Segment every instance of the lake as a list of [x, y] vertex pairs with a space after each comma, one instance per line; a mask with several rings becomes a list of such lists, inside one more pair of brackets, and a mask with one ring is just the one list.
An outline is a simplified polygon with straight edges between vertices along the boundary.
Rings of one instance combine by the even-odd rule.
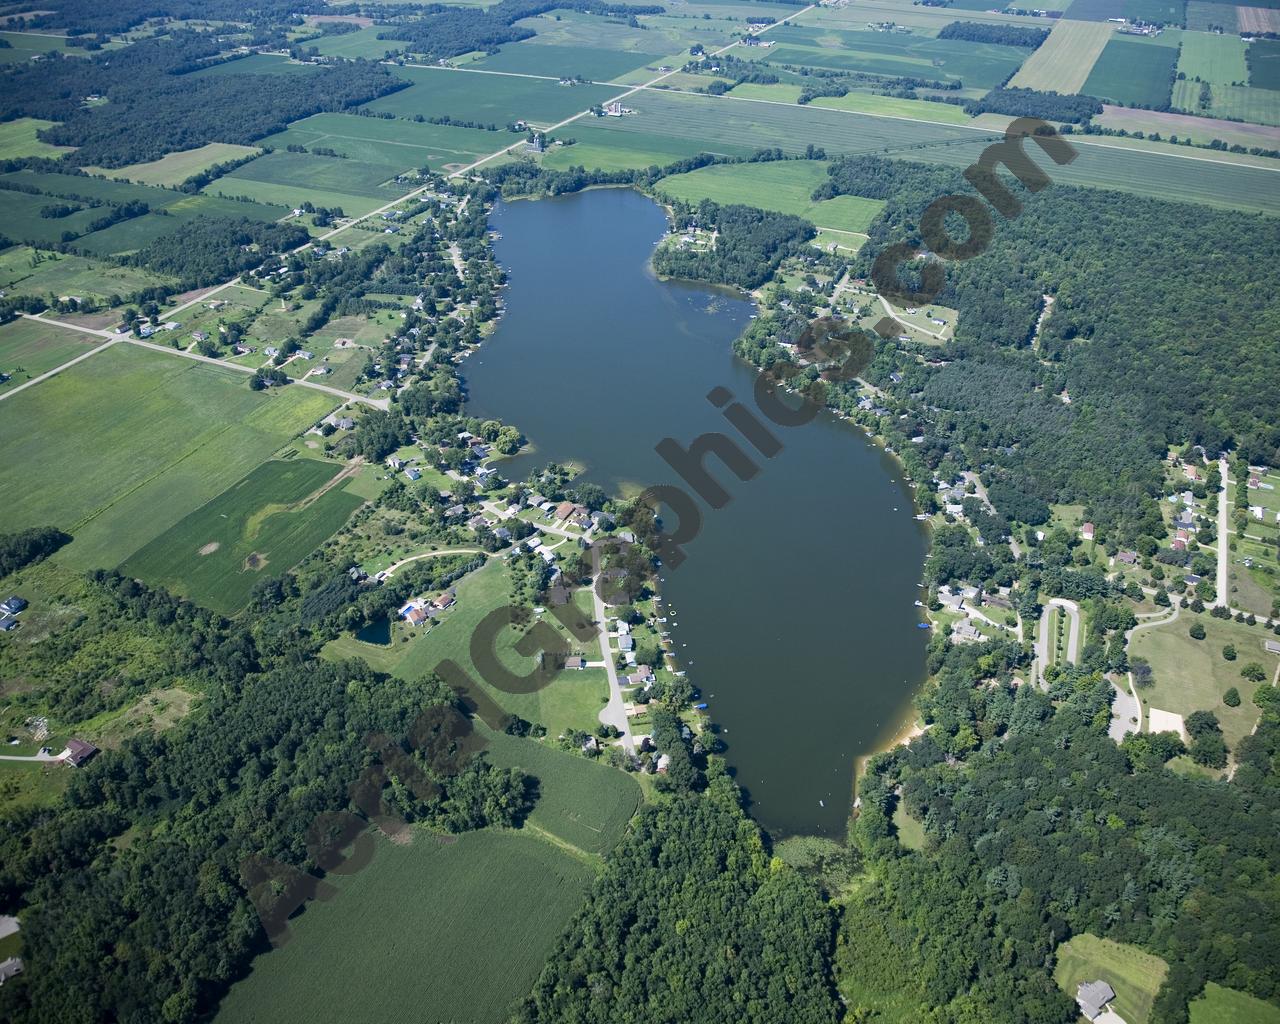
[[495, 332], [462, 368], [469, 387], [468, 414], [519, 426], [537, 449], [506, 462], [502, 473], [514, 481], [549, 461], [583, 465], [585, 478], [614, 492], [665, 483], [691, 490], [654, 450], [668, 436], [686, 448], [705, 431], [724, 431], [761, 467], [753, 480], [741, 481], [713, 457], [705, 463], [733, 498], [720, 510], [702, 505], [703, 526], [679, 568], [661, 571], [677, 655], [721, 728], [728, 759], [758, 821], [773, 833], [843, 835], [850, 811], [854, 762], [890, 737], [909, 715], [910, 700], [924, 677], [924, 639], [914, 603], [927, 541], [922, 525], [914, 521], [910, 490], [897, 465], [856, 428], [824, 412], [804, 427], [771, 427], [785, 447], [770, 460], [755, 452], [705, 397], [713, 387], [727, 388], [753, 412], [754, 368], [732, 354], [731, 346], [755, 310], [745, 299], [686, 283], [658, 281], [648, 264], [655, 244], [668, 230], [664, 210], [633, 190], [600, 189], [560, 198], [499, 204], [492, 216], [498, 259], [510, 275], [506, 312]]

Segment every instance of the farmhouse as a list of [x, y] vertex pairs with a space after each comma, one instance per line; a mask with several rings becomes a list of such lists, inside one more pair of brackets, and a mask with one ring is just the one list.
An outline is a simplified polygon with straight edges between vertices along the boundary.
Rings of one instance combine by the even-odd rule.
[[14, 957], [10, 957], [0, 962], [0, 986], [23, 971], [23, 962], [20, 958]]
[[97, 747], [85, 741], [73, 738], [68, 741], [65, 753], [62, 759], [64, 764], [77, 768], [88, 762], [98, 751]]
[[1082, 527], [1082, 536], [1084, 540], [1089, 541], [1094, 539], [1095, 533], [1095, 525], [1091, 522], [1085, 522]]
[[455, 603], [455, 599], [452, 594], [445, 592], [433, 600], [432, 605], [436, 608], [442, 610], [449, 608]]
[[1101, 980], [1081, 983], [1078, 988], [1076, 999], [1082, 1014], [1091, 1021], [1097, 1019], [1106, 1008], [1107, 1004], [1115, 998], [1115, 994], [1110, 985]]

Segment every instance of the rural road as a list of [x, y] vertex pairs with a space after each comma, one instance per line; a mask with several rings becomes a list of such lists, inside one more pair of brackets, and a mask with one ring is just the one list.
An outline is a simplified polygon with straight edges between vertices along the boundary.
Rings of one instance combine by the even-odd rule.
[[[1137, 694], [1132, 672], [1127, 672], [1128, 693], [1113, 685], [1117, 694], [1112, 707], [1112, 718], [1109, 728], [1109, 734], [1117, 743], [1121, 742], [1126, 734], [1133, 732], [1141, 732], [1143, 728], [1143, 716], [1141, 702]], [[1178, 605], [1173, 603], [1167, 614], [1141, 622], [1125, 634], [1125, 646], [1128, 651], [1134, 635], [1141, 630], [1164, 625], [1177, 619], [1180, 610]], [[1131, 719], [1137, 719], [1136, 726]]]
[[634, 754], [635, 747], [624, 705], [624, 700], [608, 636], [607, 613], [597, 585], [601, 568], [601, 550], [593, 546], [591, 555], [594, 574], [591, 585], [595, 619], [598, 625], [601, 653], [609, 682], [609, 700], [598, 716], [599, 722], [615, 726], [621, 733], [622, 747], [627, 754]]
[[384, 580], [389, 578], [403, 566], [420, 560], [457, 554], [485, 554], [487, 558], [491, 555], [478, 548], [462, 548], [460, 549], [440, 550], [417, 554], [400, 560], [394, 563], [380, 574]]
[[1228, 464], [1224, 457], [1219, 463], [1221, 486], [1218, 497], [1217, 552], [1217, 587], [1214, 606], [1227, 606], [1229, 602], [1230, 586], [1229, 559], [1230, 555], [1229, 485]]

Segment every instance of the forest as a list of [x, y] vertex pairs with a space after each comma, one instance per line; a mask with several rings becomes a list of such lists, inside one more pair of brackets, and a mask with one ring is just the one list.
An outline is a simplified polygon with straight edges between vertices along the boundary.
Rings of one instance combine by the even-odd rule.
[[657, 249], [653, 259], [654, 270], [665, 276], [701, 280], [749, 289], [756, 288], [772, 277], [784, 257], [791, 254], [813, 237], [814, 229], [809, 222], [797, 216], [764, 211], [741, 205], [720, 205], [704, 200], [695, 207], [676, 205], [675, 224], [676, 229], [697, 228], [717, 231], [716, 245], [704, 249], [684, 248], [669, 244]]
[[140, 251], [126, 258], [130, 263], [178, 279], [180, 291], [220, 283], [259, 265], [271, 254], [296, 248], [310, 240], [306, 229], [296, 224], [265, 223], [244, 218], [198, 216], [184, 225], [182, 230], [159, 238]]
[[[247, 144], [285, 128], [290, 122], [315, 113], [348, 109], [409, 85], [378, 65], [362, 61], [345, 62], [341, 67], [319, 68], [308, 75], [280, 76], [265, 90], [261, 76], [232, 74], [193, 78], [186, 75], [225, 46], [213, 34], [181, 31], [164, 38], [141, 40], [125, 49], [88, 58], [51, 56], [43, 61], [9, 65], [0, 78], [0, 119], [35, 117], [62, 122], [44, 130], [41, 137], [52, 144], [79, 147], [67, 160], [79, 166], [115, 167], [157, 159], [170, 152], [194, 148], [213, 142]], [[83, 97], [98, 94], [110, 101], [101, 106], [84, 106]]]
[[990, 91], [980, 99], [965, 104], [964, 110], [972, 116], [987, 112], [1019, 117], [1034, 117], [1057, 122], [1082, 123], [1103, 112], [1103, 103], [1093, 97], [1081, 95], [1062, 95], [1055, 92], [1020, 88], [999, 87]]
[[[935, 468], [953, 447], [992, 479], [1017, 479], [1019, 492], [1042, 503], [1081, 502], [1105, 536], [1127, 544], [1159, 527], [1160, 463], [1169, 445], [1202, 444], [1210, 452], [1235, 447], [1248, 462], [1280, 462], [1280, 352], [1272, 342], [1280, 326], [1275, 233], [1264, 217], [1054, 184], [1035, 195], [1015, 186], [1021, 213], [997, 224], [988, 250], [968, 261], [948, 263], [941, 304], [960, 310], [955, 340], [941, 350], [947, 365], [925, 365], [885, 343], [870, 375], [876, 384], [929, 408], [921, 456]], [[850, 193], [888, 201], [854, 270], [867, 275], [879, 250], [896, 241], [919, 243], [920, 212], [939, 196], [971, 193], [970, 185], [954, 170], [869, 157], [836, 160], [816, 199]], [[1031, 335], [1047, 294], [1056, 299], [1033, 348]]]
[[939, 32], [937, 38], [962, 40], [974, 42], [1025, 47], [1033, 49], [1038, 48], [1048, 37], [1051, 30], [1031, 27], [957, 21], [947, 25]]

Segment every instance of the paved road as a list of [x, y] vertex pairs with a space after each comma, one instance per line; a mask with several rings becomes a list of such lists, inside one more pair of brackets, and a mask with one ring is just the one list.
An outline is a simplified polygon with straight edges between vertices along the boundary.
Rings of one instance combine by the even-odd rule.
[[615, 726], [622, 734], [621, 742], [625, 753], [634, 754], [635, 747], [624, 705], [624, 700], [609, 639], [607, 625], [607, 612], [597, 586], [598, 575], [600, 571], [601, 552], [598, 547], [593, 547], [591, 557], [594, 572], [591, 587], [595, 618], [598, 624], [600, 649], [609, 682], [609, 701], [597, 716], [600, 722]]
[[1060, 598], [1052, 598], [1044, 605], [1035, 647], [1036, 662], [1034, 675], [1037, 682], [1043, 682], [1045, 672], [1048, 668], [1050, 646], [1056, 639], [1050, 636], [1050, 617], [1052, 608], [1057, 607], [1066, 613], [1070, 622], [1065, 660], [1069, 663], [1078, 663], [1081, 624], [1080, 611], [1076, 602]]
[[1230, 528], [1228, 495], [1229, 491], [1228, 461], [1224, 458], [1219, 461], [1221, 488], [1218, 498], [1217, 559], [1217, 590], [1214, 602], [1214, 606], [1225, 606], [1229, 604], [1230, 586]]

